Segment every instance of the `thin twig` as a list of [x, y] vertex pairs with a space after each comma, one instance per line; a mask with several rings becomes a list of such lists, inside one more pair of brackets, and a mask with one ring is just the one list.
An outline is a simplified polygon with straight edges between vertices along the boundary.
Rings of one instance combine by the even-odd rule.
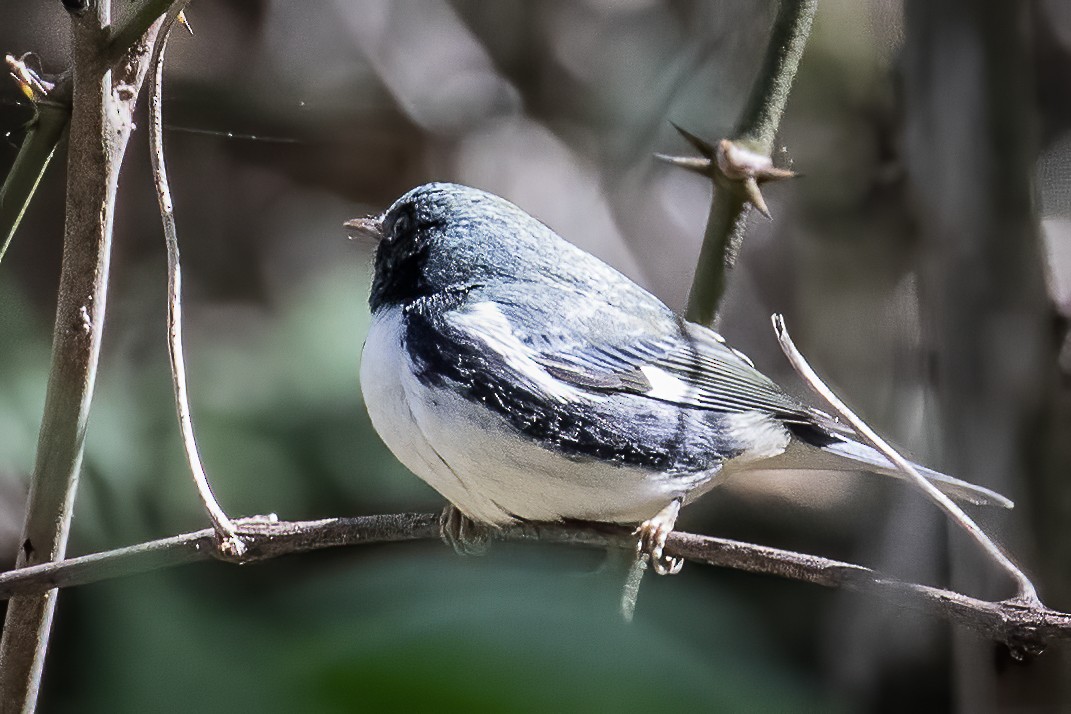
[[920, 474], [914, 466], [887, 443], [872, 429], [846, 406], [821, 379], [797, 349], [788, 332], [782, 315], [774, 314], [772, 320], [780, 346], [792, 365], [812, 390], [842, 416], [864, 440], [887, 457], [908, 480], [939, 506], [951, 519], [968, 533], [998, 565], [1008, 572], [1015, 581], [1018, 588], [1017, 598], [1027, 604], [1041, 606], [1041, 602], [1031, 581], [960, 507]]
[[[0, 573], [0, 599], [102, 581], [209, 559], [246, 563], [330, 547], [406, 541], [442, 540], [438, 514], [397, 514], [298, 522], [278, 521], [268, 516], [235, 521], [248, 551], [240, 558], [228, 557], [216, 548], [214, 530], [207, 529], [128, 547]], [[1050, 641], [1071, 639], [1071, 615], [1017, 599], [1000, 602], [988, 602], [943, 589], [900, 581], [865, 567], [826, 558], [727, 539], [673, 531], [668, 537], [665, 553], [695, 563], [781, 577], [831, 588], [843, 588], [873, 595], [908, 609], [954, 622], [1009, 646], [1021, 654], [1037, 653]], [[495, 540], [552, 543], [599, 549], [618, 548], [630, 553], [636, 548], [631, 528], [597, 523], [529, 524], [494, 531]]]
[[[23, 567], [64, 558], [99, 356], [105, 313], [111, 239], [119, 171], [132, 128], [131, 114], [147, 67], [148, 48], [145, 42], [134, 43], [124, 61], [115, 67], [103, 57], [101, 37], [110, 20], [110, 3], [102, 0], [91, 4], [92, 9], [73, 19], [73, 86], [67, 172], [64, 243], [51, 362], [44, 409], [16, 567]], [[32, 711], [35, 706], [58, 592], [38, 594], [9, 601], [0, 649], [0, 704], [4, 711]]]
[[240, 556], [243, 546], [234, 525], [214, 496], [197, 448], [189, 403], [183, 352], [181, 298], [181, 268], [176, 225], [164, 158], [161, 103], [163, 60], [170, 32], [188, 0], [180, 0], [171, 6], [162, 24], [152, 56], [153, 81], [150, 90], [150, 144], [154, 178], [167, 249], [168, 265], [168, 346], [176, 408], [182, 440], [189, 468], [200, 498], [219, 538], [220, 547]]

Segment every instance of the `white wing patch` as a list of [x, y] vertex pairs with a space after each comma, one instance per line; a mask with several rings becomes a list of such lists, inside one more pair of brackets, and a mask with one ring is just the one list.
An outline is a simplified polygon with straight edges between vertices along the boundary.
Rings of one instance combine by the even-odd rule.
[[663, 369], [652, 365], [643, 365], [639, 368], [652, 387], [644, 393], [651, 398], [675, 403], [687, 403], [695, 399], [699, 392], [695, 387], [682, 380]]
[[506, 363], [545, 394], [561, 402], [565, 402], [589, 396], [550, 375], [542, 366], [533, 359], [535, 353], [518, 339], [511, 324], [494, 303], [482, 302], [473, 305], [463, 311], [449, 314], [447, 319], [458, 327], [478, 337], [491, 349], [503, 357]]

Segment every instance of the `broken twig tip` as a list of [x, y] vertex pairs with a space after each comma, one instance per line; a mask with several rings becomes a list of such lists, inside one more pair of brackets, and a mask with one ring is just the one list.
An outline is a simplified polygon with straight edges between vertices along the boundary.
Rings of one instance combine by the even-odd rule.
[[776, 334], [779, 339], [786, 333], [784, 318], [781, 313], [773, 313], [771, 316], [771, 320]]
[[37, 102], [45, 98], [54, 88], [55, 84], [42, 78], [40, 74], [27, 65], [26, 60], [32, 53], [27, 53], [18, 58], [10, 54], [5, 55], [5, 61], [9, 69], [10, 75], [24, 95], [33, 102]]

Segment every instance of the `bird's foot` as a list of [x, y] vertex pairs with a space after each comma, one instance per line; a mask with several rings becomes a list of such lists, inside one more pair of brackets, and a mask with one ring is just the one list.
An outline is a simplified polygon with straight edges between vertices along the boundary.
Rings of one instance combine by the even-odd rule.
[[487, 552], [490, 535], [487, 527], [474, 521], [451, 504], [445, 507], [440, 517], [440, 536], [458, 555], [483, 555]]
[[681, 499], [674, 500], [660, 511], [653, 517], [643, 522], [633, 534], [638, 536], [637, 551], [641, 557], [645, 555], [649, 558], [650, 563], [654, 572], [660, 575], [674, 575], [680, 572], [683, 565], [683, 559], [668, 556], [664, 554], [664, 547], [669, 534], [673, 531], [681, 505]]

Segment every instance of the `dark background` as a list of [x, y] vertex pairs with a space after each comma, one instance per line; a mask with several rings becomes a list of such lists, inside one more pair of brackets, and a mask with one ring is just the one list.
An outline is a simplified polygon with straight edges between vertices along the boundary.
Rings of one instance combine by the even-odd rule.
[[[431, 180], [461, 181], [504, 195], [680, 309], [686, 300], [709, 203], [705, 181], [652, 160], [652, 152], [687, 152], [669, 119], [713, 140], [730, 133], [762, 56], [776, 5], [747, 1], [409, 2], [200, 0], [188, 11], [195, 35], [175, 32], [165, 85], [165, 139], [184, 261], [188, 369], [199, 442], [217, 494], [232, 516], [273, 512], [290, 519], [441, 508], [441, 498], [396, 462], [370, 429], [356, 381], [368, 317], [369, 254], [343, 236], [342, 221], [380, 211], [407, 188]], [[1048, 605], [1069, 610], [1070, 485], [1059, 396], [1067, 391], [1066, 317], [1071, 306], [1071, 11], [1063, 0], [926, 9], [925, 3], [823, 1], [780, 133], [774, 160], [805, 175], [766, 190], [774, 221], [755, 216], [727, 297], [722, 332], [769, 374], [804, 395], [773, 340], [768, 314], [783, 311], [801, 349], [859, 413], [922, 461], [1008, 493], [1020, 507], [976, 514], [1033, 574]], [[298, 556], [242, 568], [206, 563], [64, 591], [44, 680], [41, 711], [349, 711], [363, 708], [463, 710], [740, 710], [1069, 709], [1067, 647], [1021, 665], [1003, 648], [875, 600], [790, 582], [690, 565], [679, 577], [646, 579], [633, 625], [616, 618], [619, 582], [597, 554], [531, 546], [495, 546], [487, 557], [460, 559], [438, 543], [356, 548]], [[165, 255], [149, 170], [143, 108], [120, 181], [109, 314], [70, 551], [93, 552], [205, 526], [178, 442], [164, 340]], [[1009, 586], [953, 536], [933, 507], [898, 482], [873, 476], [748, 473], [684, 511], [681, 527], [861, 562], [912, 579], [1002, 598]], [[60, 149], [0, 269], [0, 550], [13, 560], [44, 395], [63, 225], [63, 153]], [[0, 5], [0, 50], [37, 53], [46, 74], [68, 65], [68, 19], [59, 1], [11, 0]], [[0, 172], [6, 172], [31, 113], [13, 83], [0, 84]], [[957, 375], [977, 375], [979, 386], [956, 396]], [[968, 349], [975, 325], [997, 325]]]

